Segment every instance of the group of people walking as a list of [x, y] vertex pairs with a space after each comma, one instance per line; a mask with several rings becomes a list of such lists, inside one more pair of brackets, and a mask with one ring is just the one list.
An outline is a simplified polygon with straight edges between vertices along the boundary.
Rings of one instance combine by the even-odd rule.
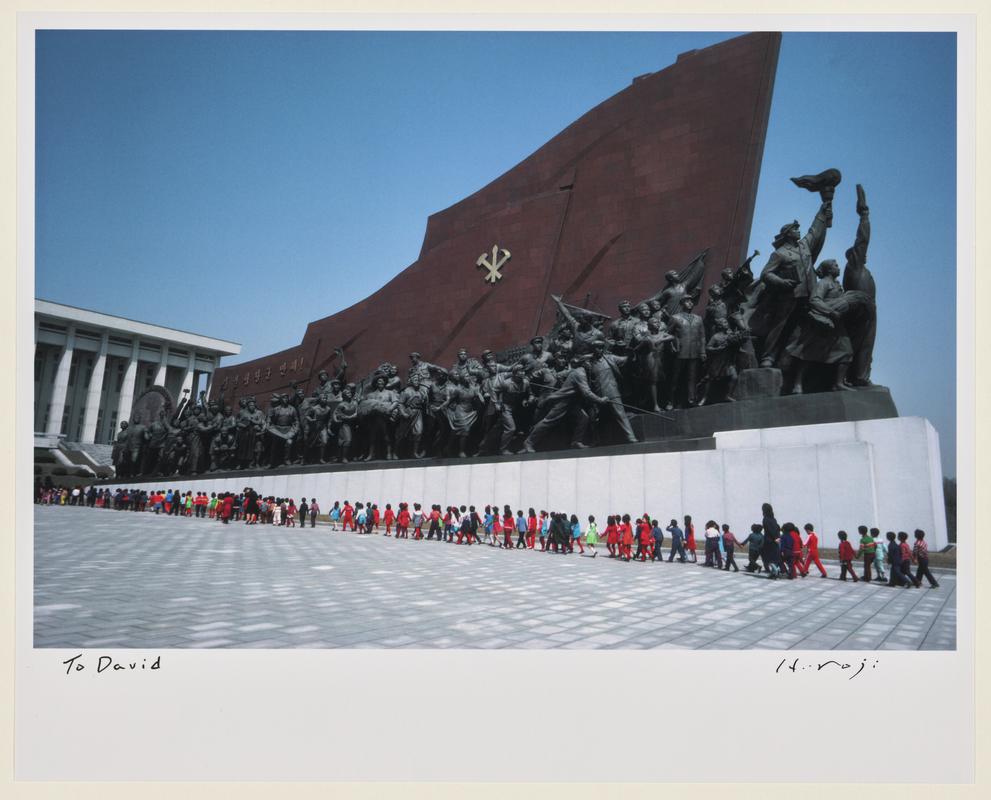
[[[886, 548], [880, 540], [880, 530], [862, 525], [857, 528], [860, 536], [857, 550], [853, 548], [846, 531], [838, 531], [839, 547], [840, 581], [857, 580], [886, 582], [891, 587], [921, 587], [922, 578], [926, 578], [931, 588], [938, 588], [938, 583], [929, 569], [928, 545], [925, 540], [925, 532], [917, 528], [914, 533], [915, 545], [908, 546], [908, 533], [890, 531], [885, 534]], [[805, 577], [814, 563], [823, 578], [828, 576], [818, 556], [818, 538], [810, 522], [804, 526], [807, 536], [804, 541], [796, 525], [788, 521], [779, 526], [770, 503], [762, 505], [763, 523], [751, 525], [751, 533], [746, 540], [749, 556], [747, 570], [753, 572], [766, 571], [771, 579]], [[854, 568], [854, 561], [863, 560], [863, 575], [859, 579]], [[890, 573], [885, 577], [885, 559]], [[916, 573], [912, 573], [912, 564], [916, 564]]]
[[[818, 535], [810, 522], [801, 529], [789, 521], [779, 525], [770, 503], [762, 505], [762, 521], [751, 526], [749, 534], [740, 540], [728, 525], [709, 519], [702, 528], [703, 555], [700, 561], [695, 523], [689, 514], [662, 527], [657, 519], [646, 513], [634, 519], [630, 514], [608, 514], [602, 531], [593, 514], [584, 523], [572, 512], [513, 509], [508, 505], [489, 504], [480, 512], [473, 506], [426, 506], [416, 503], [385, 504], [384, 509], [374, 502], [335, 501], [326, 516], [330, 530], [363, 534], [381, 533], [399, 539], [447, 541], [458, 545], [484, 544], [505, 550], [529, 550], [596, 557], [603, 542], [608, 557], [622, 561], [695, 563], [710, 568], [739, 572], [736, 548], [746, 549], [745, 572], [774, 579], [806, 578], [814, 566], [822, 579], [829, 576], [820, 558]], [[52, 493], [55, 502], [169, 515], [215, 519], [223, 523], [268, 524], [289, 527], [314, 527], [321, 512], [316, 498], [303, 498], [298, 506], [292, 498], [262, 496], [249, 486], [239, 492], [182, 492], [178, 490], [90, 489]], [[910, 546], [908, 533], [888, 531], [883, 539], [878, 528], [859, 527], [856, 549], [845, 531], [837, 532], [841, 581], [879, 581], [895, 587], [920, 587], [924, 578], [933, 589], [940, 585], [929, 568], [928, 546], [923, 530], [916, 529]], [[42, 503], [49, 499], [44, 492], [35, 499]], [[854, 563], [862, 563], [862, 574], [858, 576]]]

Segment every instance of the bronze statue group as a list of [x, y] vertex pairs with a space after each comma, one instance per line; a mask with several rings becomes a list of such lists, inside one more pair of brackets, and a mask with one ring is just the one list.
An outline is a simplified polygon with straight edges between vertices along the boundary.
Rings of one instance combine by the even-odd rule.
[[875, 285], [865, 262], [870, 235], [869, 213], [863, 190], [857, 185], [858, 228], [842, 274], [836, 260], [817, 262], [832, 220], [832, 200], [841, 175], [835, 169], [793, 180], [798, 186], [820, 194], [821, 205], [804, 236], [797, 221], [784, 225], [774, 240], [774, 252], [756, 280], [749, 267], [757, 252], [738, 268], [725, 269], [709, 290], [704, 316], [695, 314], [705, 270], [705, 250], [683, 270], [667, 272], [665, 288], [636, 304], [620, 302], [616, 319], [553, 297], [559, 314], [551, 332], [505, 354], [484, 350], [477, 358], [462, 349], [450, 368], [425, 362], [419, 353], [411, 352], [405, 383], [397, 366], [385, 362], [358, 383], [348, 382], [345, 354], [339, 349], [336, 374], [320, 371], [317, 386], [308, 397], [298, 385], [288, 394], [274, 394], [266, 411], [251, 397], [240, 397], [236, 412], [220, 399], [181, 404], [174, 414], [122, 423], [112, 454], [118, 477], [186, 475], [302, 464], [501, 454], [638, 441], [630, 415], [663, 414], [665, 410], [732, 401], [740, 372], [761, 368], [781, 369], [786, 392], [846, 390], [869, 385], [876, 323]]

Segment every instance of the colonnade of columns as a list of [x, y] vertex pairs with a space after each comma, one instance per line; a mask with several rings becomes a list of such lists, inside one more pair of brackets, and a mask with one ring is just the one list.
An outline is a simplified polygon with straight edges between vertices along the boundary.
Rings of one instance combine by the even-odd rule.
[[[74, 325], [67, 328], [65, 344], [60, 355], [53, 385], [45, 434], [50, 435], [61, 434], [72, 364], [76, 348]], [[80, 441], [92, 444], [95, 440], [109, 345], [109, 331], [103, 331], [86, 394], [82, 430]], [[140, 339], [134, 338], [121, 385], [116, 419], [120, 421], [129, 419], [132, 410], [140, 353]], [[179, 394], [186, 390], [192, 391], [196, 370], [196, 353], [190, 350]], [[165, 386], [166, 382], [169, 354], [169, 345], [162, 342], [160, 359], [154, 383]], [[207, 380], [212, 379], [213, 372], [209, 371]]]

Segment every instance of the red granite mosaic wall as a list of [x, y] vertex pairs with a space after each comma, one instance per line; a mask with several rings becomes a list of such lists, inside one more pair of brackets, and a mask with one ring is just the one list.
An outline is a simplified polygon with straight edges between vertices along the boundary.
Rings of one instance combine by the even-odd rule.
[[[310, 323], [300, 346], [217, 372], [212, 390], [232, 399], [254, 393], [265, 406], [271, 392], [284, 390], [293, 379], [312, 390], [320, 367], [332, 368], [334, 347], [345, 346], [353, 380], [362, 377], [385, 359], [405, 369], [408, 351], [417, 350], [428, 360], [449, 366], [463, 345], [475, 356], [485, 347], [498, 351], [522, 343], [554, 322], [553, 293], [581, 305], [589, 295], [591, 306], [613, 315], [620, 300], [637, 301], [663, 288], [665, 271], [685, 266], [700, 250], [708, 247], [706, 285], [716, 280], [722, 267], [739, 265], [746, 255], [780, 42], [780, 33], [753, 33], [682, 55], [668, 68], [634, 79], [631, 85], [585, 114], [518, 165], [463, 201], [430, 217], [418, 259], [370, 297], [334, 315]], [[512, 252], [498, 283], [489, 283], [475, 261], [496, 245]], [[389, 325], [381, 325], [383, 309], [407, 306], [410, 296], [418, 298], [417, 314], [391, 315]]]

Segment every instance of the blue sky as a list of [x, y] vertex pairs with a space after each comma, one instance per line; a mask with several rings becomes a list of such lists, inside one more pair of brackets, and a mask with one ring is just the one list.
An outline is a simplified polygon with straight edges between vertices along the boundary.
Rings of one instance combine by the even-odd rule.
[[[509, 169], [586, 111], [628, 85], [634, 76], [666, 67], [682, 52], [728, 39], [733, 33], [520, 33], [45, 31], [37, 33], [36, 164], [36, 296], [238, 341], [246, 360], [299, 343], [308, 324], [366, 297], [417, 258], [428, 215], [454, 203]], [[878, 285], [879, 327], [873, 379], [890, 387], [901, 415], [929, 417], [941, 435], [944, 474], [955, 475], [956, 197], [956, 50], [954, 34], [790, 33], [783, 37], [751, 239], [766, 258], [774, 232], [795, 217], [805, 226], [816, 209], [816, 198], [790, 185], [788, 177], [836, 165], [844, 175], [823, 257], [842, 260], [856, 227], [854, 184], [864, 184], [872, 211], [873, 237], [868, 261]]]

